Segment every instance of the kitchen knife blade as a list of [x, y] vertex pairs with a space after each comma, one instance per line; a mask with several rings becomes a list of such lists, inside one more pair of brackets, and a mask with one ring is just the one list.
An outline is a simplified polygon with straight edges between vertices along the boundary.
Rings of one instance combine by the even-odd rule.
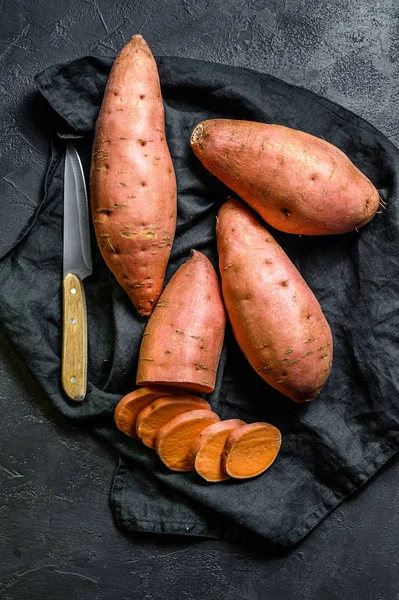
[[90, 241], [90, 230], [88, 202], [84, 174], [79, 155], [72, 143], [68, 141], [65, 158], [64, 187], [63, 257], [63, 326], [62, 349], [62, 386], [69, 398], [75, 401], [82, 401], [86, 395], [87, 379], [87, 319], [85, 293], [82, 281], [92, 273], [92, 265]]

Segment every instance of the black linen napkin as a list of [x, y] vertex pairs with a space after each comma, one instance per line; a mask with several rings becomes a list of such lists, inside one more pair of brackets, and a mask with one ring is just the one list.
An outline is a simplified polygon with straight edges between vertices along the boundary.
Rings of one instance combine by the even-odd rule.
[[243, 541], [254, 535], [266, 546], [288, 546], [297, 542], [345, 498], [360, 487], [397, 451], [399, 443], [399, 372], [398, 349], [399, 313], [399, 152], [386, 137], [362, 119], [331, 102], [265, 74], [243, 69], [180, 58], [157, 59], [166, 111], [167, 136], [178, 182], [178, 215], [177, 230], [165, 282], [188, 257], [192, 247], [205, 253], [217, 269], [214, 217], [229, 191], [203, 168], [190, 149], [189, 138], [194, 125], [205, 118], [224, 117], [277, 123], [300, 129], [327, 140], [341, 148], [376, 185], [386, 206], [365, 229], [341, 236], [301, 237], [272, 231], [316, 295], [331, 326], [334, 340], [334, 367], [321, 395], [311, 404], [297, 405], [268, 386], [250, 367], [236, 343], [228, 326], [214, 393], [206, 397], [220, 417], [269, 422], [281, 429], [284, 443], [276, 462], [268, 471], [255, 479], [208, 484], [193, 472], [177, 473], [168, 470], [151, 450], [115, 429], [112, 413], [121, 396], [135, 388], [135, 377], [140, 341], [147, 320], [137, 316], [131, 303], [103, 262], [93, 238], [94, 273], [84, 281], [88, 308], [89, 356], [87, 397], [81, 405], [69, 402], [60, 384], [63, 181], [65, 138], [74, 138], [88, 175], [93, 131], [112, 59], [88, 57], [50, 68], [37, 76], [38, 87], [51, 106], [49, 117], [54, 125], [54, 137], [45, 186], [45, 197], [37, 200], [37, 208], [31, 217], [21, 214], [20, 237], [2, 249], [0, 264], [0, 324], [55, 406], [70, 419], [83, 421], [91, 430], [114, 446], [121, 458], [110, 497], [117, 524], [132, 531], [197, 535]]

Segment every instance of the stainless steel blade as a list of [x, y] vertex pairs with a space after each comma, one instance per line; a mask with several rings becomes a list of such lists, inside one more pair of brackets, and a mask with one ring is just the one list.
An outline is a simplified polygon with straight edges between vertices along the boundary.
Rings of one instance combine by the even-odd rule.
[[64, 179], [64, 215], [63, 238], [63, 272], [64, 278], [67, 273], [74, 273], [82, 280], [92, 273], [92, 266], [90, 238], [89, 212], [87, 194], [83, 169], [79, 155], [72, 143], [68, 142], [66, 151]]

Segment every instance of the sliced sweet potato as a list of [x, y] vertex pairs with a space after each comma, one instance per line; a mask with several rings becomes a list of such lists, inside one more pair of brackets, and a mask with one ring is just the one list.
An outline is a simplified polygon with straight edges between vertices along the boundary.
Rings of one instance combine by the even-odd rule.
[[227, 438], [223, 452], [222, 463], [223, 470], [229, 475], [234, 478], [243, 479], [256, 476], [267, 470], [275, 460], [281, 447], [281, 433], [277, 428], [267, 423], [259, 422], [245, 425], [237, 429], [233, 430]]
[[114, 419], [117, 427], [124, 433], [138, 440], [136, 432], [136, 420], [138, 415], [144, 407], [159, 398], [169, 395], [179, 395], [184, 392], [181, 390], [164, 386], [145, 387], [140, 388], [124, 396], [117, 405], [114, 412]]
[[203, 409], [210, 410], [212, 406], [205, 400], [196, 396], [182, 394], [180, 395], [159, 398], [152, 402], [143, 409], [137, 417], [136, 424], [136, 433], [139, 439], [147, 446], [151, 448], [155, 448], [155, 438], [160, 428], [173, 418], [181, 414], [190, 410]]
[[155, 442], [155, 449], [159, 457], [168, 468], [177, 471], [188, 471], [193, 469], [190, 457], [191, 447], [193, 442], [201, 432], [205, 428], [214, 423], [220, 421], [218, 415], [209, 410], [199, 409], [201, 410], [191, 410], [175, 417], [168, 422], [158, 431]]
[[182, 388], [187, 392], [208, 393], [214, 390], [218, 366], [224, 337], [226, 318], [219, 280], [213, 265], [203, 253], [193, 250], [190, 258], [178, 268], [166, 286], [143, 333], [138, 364], [136, 384], [145, 386], [158, 385], [167, 385]]
[[231, 432], [246, 424], [238, 419], [230, 419], [224, 421], [218, 422], [211, 425], [204, 429], [194, 441], [191, 448], [191, 461], [196, 471], [201, 477], [210, 482], [218, 482], [229, 478], [229, 475], [222, 469], [222, 456], [226, 440]]

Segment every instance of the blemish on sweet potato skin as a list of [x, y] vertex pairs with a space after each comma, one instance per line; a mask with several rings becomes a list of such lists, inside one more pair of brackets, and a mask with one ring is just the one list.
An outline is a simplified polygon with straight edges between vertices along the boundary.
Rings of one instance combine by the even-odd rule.
[[140, 440], [148, 447], [154, 448], [156, 435], [163, 425], [173, 418], [188, 411], [200, 409], [208, 410], [212, 409], [207, 401], [199, 397], [186, 394], [182, 394], [176, 395], [170, 394], [165, 397], [161, 397], [154, 400], [140, 411], [137, 417], [136, 424], [136, 433]]
[[[94, 227], [101, 252], [106, 263], [133, 302], [140, 315], [147, 316], [151, 314], [162, 291], [164, 276], [174, 237], [176, 222], [176, 182], [172, 161], [165, 139], [164, 112], [156, 63], [146, 43], [140, 35], [135, 35], [118, 54], [110, 73], [95, 131], [90, 178], [90, 193]], [[159, 238], [156, 230], [165, 230], [168, 235], [168, 240]], [[101, 243], [100, 235], [106, 231], [108, 235], [107, 243]], [[98, 222], [100, 217], [107, 220], [106, 226]], [[157, 177], [151, 175], [151, 170], [156, 170]], [[151, 286], [144, 283], [152, 280]], [[153, 247], [154, 240], [158, 245]]]
[[124, 433], [129, 436], [138, 439], [136, 431], [136, 419], [141, 410], [149, 404], [159, 398], [171, 395], [176, 396], [180, 396], [182, 392], [172, 387], [159, 387], [143, 387], [126, 394], [118, 403], [114, 412], [114, 418], [116, 426]]

